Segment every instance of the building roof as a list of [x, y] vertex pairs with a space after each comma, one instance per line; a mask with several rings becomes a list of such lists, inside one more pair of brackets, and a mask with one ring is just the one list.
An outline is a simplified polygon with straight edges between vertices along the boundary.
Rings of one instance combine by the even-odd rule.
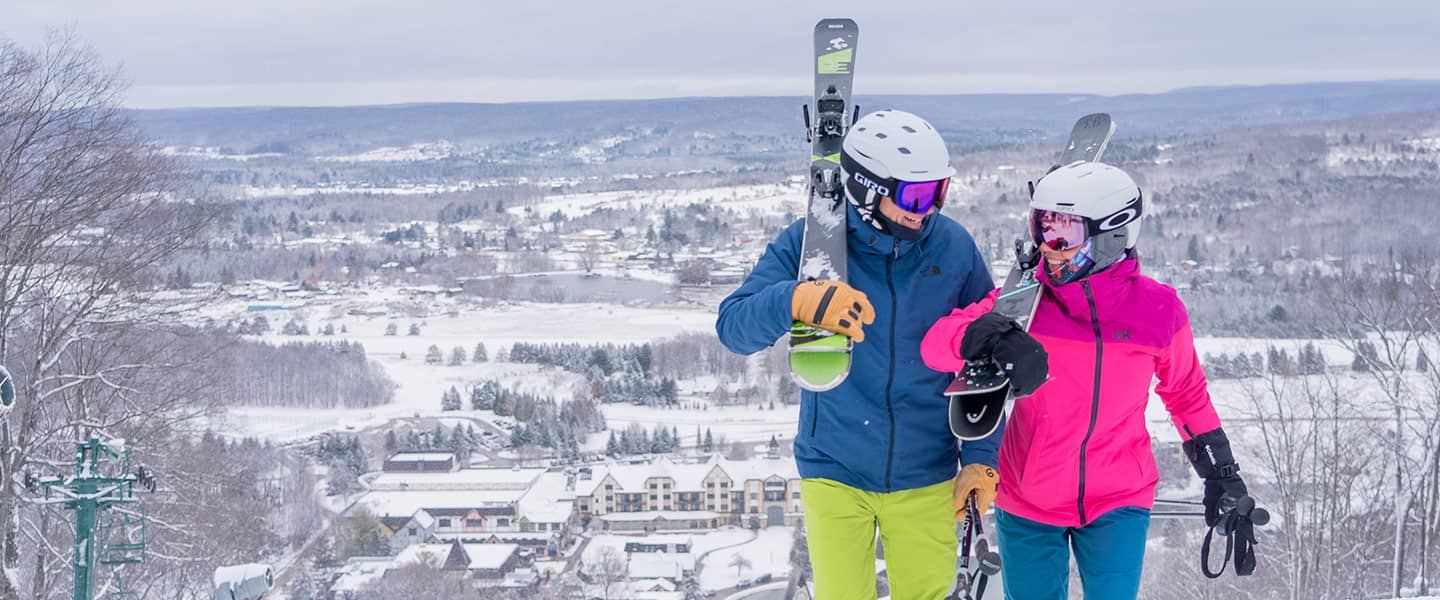
[[374, 477], [369, 483], [371, 490], [379, 491], [422, 490], [513, 490], [524, 491], [531, 487], [545, 471], [538, 468], [517, 469], [513, 468], [472, 468], [449, 472], [384, 472]]
[[456, 457], [454, 453], [440, 452], [398, 452], [386, 459], [386, 461], [426, 461], [430, 462], [447, 461], [455, 461]]
[[462, 545], [469, 560], [469, 569], [499, 569], [519, 551], [520, 546], [516, 544], [491, 544], [467, 543]]
[[358, 592], [380, 579], [392, 567], [392, 559], [388, 557], [354, 557], [347, 560], [346, 564], [339, 569], [338, 577], [331, 586], [331, 590], [337, 592], [347, 591]]
[[482, 491], [372, 491], [361, 498], [358, 502], [378, 518], [391, 517], [403, 517], [407, 519], [422, 509], [434, 516], [463, 514], [473, 509], [484, 509], [481, 514], [513, 514], [513, 503], [519, 499], [524, 491], [506, 490], [486, 490]]
[[630, 579], [679, 579], [683, 577], [685, 572], [694, 569], [695, 560], [691, 554], [634, 554], [629, 558], [627, 574]]
[[631, 493], [648, 491], [647, 480], [654, 478], [670, 478], [676, 483], [672, 491], [705, 491], [705, 479], [718, 468], [725, 478], [735, 482], [776, 478], [783, 480], [799, 479], [797, 467], [792, 459], [768, 459], [762, 458], [738, 461], [721, 458], [717, 455], [712, 455], [702, 462], [676, 462], [667, 457], [662, 456], [651, 462], [635, 464], [610, 462], [590, 466], [592, 476], [587, 480], [576, 480], [574, 493], [578, 496], [594, 496], [607, 477], [614, 480], [620, 492]]
[[545, 472], [536, 478], [519, 502], [517, 508], [519, 516], [535, 523], [562, 523], [568, 520], [574, 511], [574, 491], [567, 488], [567, 475], [562, 472]]
[[598, 517], [604, 521], [616, 522], [649, 521], [660, 519], [675, 521], [685, 521], [721, 518], [720, 514], [710, 511], [643, 511], [641, 512], [620, 512], [603, 514]]
[[426, 564], [438, 568], [443, 565], [451, 550], [450, 544], [441, 543], [437, 544], [421, 543], [423, 544], [412, 544], [403, 549], [393, 560], [392, 567], [414, 564]]

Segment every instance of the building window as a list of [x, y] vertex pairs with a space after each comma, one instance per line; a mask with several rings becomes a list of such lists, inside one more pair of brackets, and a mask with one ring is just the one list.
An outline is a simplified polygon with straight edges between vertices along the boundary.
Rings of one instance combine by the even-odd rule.
[[446, 528], [451, 527], [451, 520], [447, 518], [439, 519], [439, 527]]
[[709, 488], [713, 489], [715, 486], [715, 482], [711, 481], [710, 481], [706, 483], [706, 487]]
[[497, 527], [509, 527], [509, 519], [504, 518], [500, 518], [497, 522]]
[[465, 519], [465, 527], [470, 528], [483, 528], [485, 522], [481, 519]]
[[408, 534], [412, 537], [416, 536], [418, 532], [416, 527], [413, 526], [408, 528]]
[[664, 494], [663, 497], [663, 499], [667, 501], [672, 499], [670, 494]]
[[758, 512], [758, 507], [751, 506], [749, 512], [752, 514], [757, 514]]
[[797, 500], [801, 498], [799, 490], [792, 493], [792, 498]]
[[753, 501], [758, 499], [758, 495], [756, 492], [750, 492], [749, 495], [749, 499]]
[[658, 487], [656, 483], [650, 483], [649, 485], [649, 489], [654, 490]]

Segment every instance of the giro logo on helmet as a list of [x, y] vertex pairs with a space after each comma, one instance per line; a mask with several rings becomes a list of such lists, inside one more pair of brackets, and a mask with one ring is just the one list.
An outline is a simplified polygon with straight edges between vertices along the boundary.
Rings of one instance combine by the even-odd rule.
[[869, 189], [881, 196], [889, 196], [890, 192], [889, 188], [873, 181], [866, 177], [858, 171], [854, 173], [854, 180]]

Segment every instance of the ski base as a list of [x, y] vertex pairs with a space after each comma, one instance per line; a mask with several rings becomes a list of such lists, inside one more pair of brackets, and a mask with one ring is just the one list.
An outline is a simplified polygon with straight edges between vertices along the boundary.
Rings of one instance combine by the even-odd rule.
[[810, 391], [821, 392], [835, 388], [848, 376], [851, 366], [853, 342], [848, 336], [818, 329], [802, 323], [796, 323], [790, 332], [789, 365], [792, 379], [803, 388]]

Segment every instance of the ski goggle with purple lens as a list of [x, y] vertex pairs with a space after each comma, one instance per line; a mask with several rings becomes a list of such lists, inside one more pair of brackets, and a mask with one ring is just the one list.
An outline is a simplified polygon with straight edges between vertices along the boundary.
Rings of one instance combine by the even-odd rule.
[[948, 189], [949, 178], [937, 180], [918, 182], [899, 181], [893, 198], [898, 208], [908, 212], [922, 215], [928, 213], [932, 207], [942, 204]]
[[931, 209], [942, 205], [948, 190], [949, 178], [924, 181], [904, 181], [876, 175], [847, 154], [842, 154], [840, 162], [843, 171], [849, 179], [845, 185], [855, 185], [857, 190], [863, 188], [875, 193], [877, 197], [891, 197], [897, 206], [907, 212], [923, 215], [928, 213]]

